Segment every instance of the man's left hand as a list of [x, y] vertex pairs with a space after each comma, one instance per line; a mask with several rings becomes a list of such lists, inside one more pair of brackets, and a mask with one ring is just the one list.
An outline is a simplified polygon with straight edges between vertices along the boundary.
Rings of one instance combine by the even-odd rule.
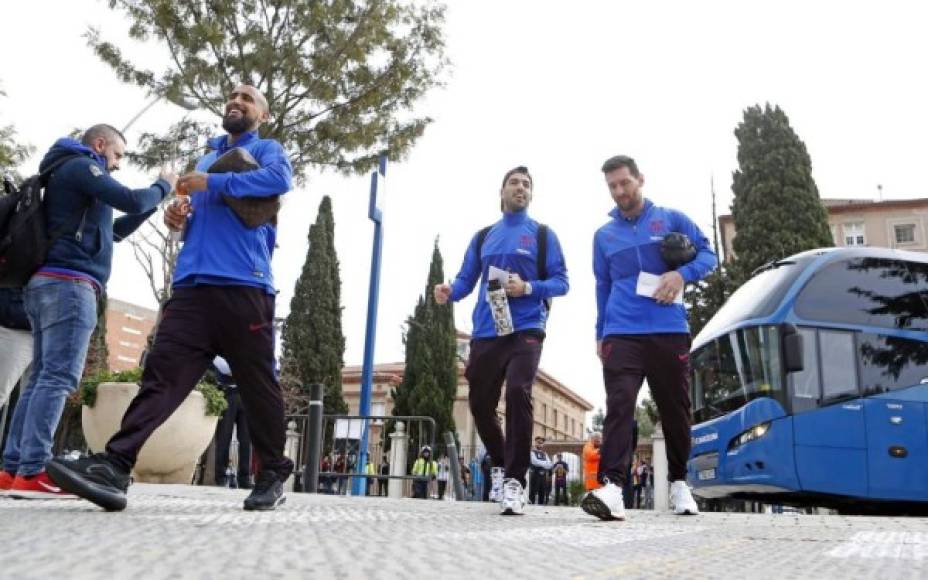
[[517, 273], [511, 273], [508, 281], [506, 285], [506, 290], [508, 296], [515, 297], [520, 297], [526, 294], [526, 284]]
[[673, 303], [675, 298], [682, 290], [684, 286], [684, 281], [682, 275], [676, 271], [670, 271], [662, 274], [658, 281], [658, 287], [653, 296], [658, 303], [668, 305]]
[[183, 192], [189, 195], [199, 191], [205, 191], [207, 188], [207, 174], [202, 172], [190, 172], [180, 177], [177, 182], [177, 188], [178, 192]]

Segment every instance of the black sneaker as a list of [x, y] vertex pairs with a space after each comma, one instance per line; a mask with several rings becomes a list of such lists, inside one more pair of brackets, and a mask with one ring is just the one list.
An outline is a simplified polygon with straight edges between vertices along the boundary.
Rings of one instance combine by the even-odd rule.
[[279, 476], [276, 472], [269, 470], [265, 470], [258, 474], [254, 487], [251, 493], [244, 501], [244, 509], [247, 511], [266, 511], [273, 510], [278, 506], [283, 504], [286, 499], [283, 493], [283, 483]]
[[63, 489], [95, 504], [108, 511], [122, 511], [127, 505], [126, 493], [130, 482], [130, 476], [111, 463], [103, 453], [70, 461], [55, 458], [47, 464], [46, 470], [52, 481]]

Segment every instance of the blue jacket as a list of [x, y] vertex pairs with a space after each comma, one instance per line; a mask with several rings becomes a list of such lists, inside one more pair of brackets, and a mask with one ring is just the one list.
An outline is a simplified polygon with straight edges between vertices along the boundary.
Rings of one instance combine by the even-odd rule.
[[[54, 242], [49, 251], [44, 266], [78, 272], [87, 275], [98, 283], [101, 288], [105, 287], [111, 272], [113, 243], [129, 236], [153, 213], [159, 203], [171, 189], [168, 183], [160, 179], [147, 188], [133, 190], [124, 186], [110, 176], [106, 168], [106, 161], [86, 146], [70, 138], [58, 139], [45, 155], [40, 165], [40, 172], [64, 156], [79, 154], [80, 156], [65, 162], [51, 174], [44, 195], [44, 205], [49, 233], [63, 229], [63, 234]], [[128, 214], [113, 220], [113, 208]]]
[[495, 326], [486, 300], [487, 274], [490, 265], [518, 274], [532, 285], [532, 295], [508, 299], [515, 331], [534, 329], [544, 331], [548, 314], [544, 299], [565, 295], [569, 288], [566, 266], [558, 239], [549, 227], [546, 264], [548, 279], [538, 281], [537, 262], [537, 232], [539, 224], [523, 211], [514, 213], [504, 213], [503, 218], [491, 227], [481, 247], [481, 256], [477, 255], [477, 234], [473, 237], [467, 249], [461, 269], [452, 284], [451, 300], [458, 301], [469, 295], [479, 279], [480, 284], [476, 306], [473, 313], [473, 337], [478, 338], [496, 337]]
[[0, 326], [11, 329], [18, 330], [31, 330], [31, 326], [24, 308], [24, 301], [22, 289], [16, 288], [0, 288]]
[[651, 201], [645, 200], [644, 210], [637, 218], [626, 219], [616, 207], [609, 214], [613, 219], [598, 229], [594, 236], [593, 267], [596, 283], [597, 312], [596, 339], [611, 335], [670, 333], [688, 333], [687, 313], [683, 304], [661, 305], [652, 298], [636, 294], [638, 277], [641, 271], [659, 275], [669, 271], [660, 254], [660, 248], [663, 237], [670, 232], [679, 232], [688, 236], [697, 249], [696, 258], [677, 269], [686, 283], [691, 283], [701, 279], [716, 267], [717, 259], [706, 238], [695, 224], [682, 212], [653, 205]]
[[291, 189], [292, 170], [289, 160], [282, 146], [274, 140], [258, 138], [257, 133], [244, 133], [234, 145], [229, 145], [227, 136], [210, 139], [209, 146], [213, 150], [198, 162], [196, 169], [203, 172], [221, 155], [234, 147], [243, 147], [259, 162], [260, 169], [244, 173], [209, 174], [206, 192], [195, 193], [191, 198], [193, 213], [186, 226], [183, 247], [179, 253], [174, 276], [173, 287], [187, 287], [201, 284], [216, 285], [245, 285], [263, 288], [269, 293], [275, 293], [273, 276], [271, 270], [271, 260], [276, 238], [276, 228], [269, 223], [250, 229], [246, 227], [222, 198], [222, 194], [238, 197], [254, 196], [265, 197], [284, 194]]

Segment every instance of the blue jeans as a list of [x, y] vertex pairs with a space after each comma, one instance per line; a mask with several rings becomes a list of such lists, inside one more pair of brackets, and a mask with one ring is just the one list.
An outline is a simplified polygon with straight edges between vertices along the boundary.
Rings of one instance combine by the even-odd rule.
[[34, 346], [31, 378], [21, 394], [15, 410], [3, 456], [4, 470], [27, 477], [42, 472], [52, 456], [52, 442], [68, 395], [75, 391], [81, 377], [91, 335], [97, 323], [97, 296], [91, 284], [84, 281], [63, 280], [41, 276], [33, 276], [25, 290], [25, 308], [33, 329]]

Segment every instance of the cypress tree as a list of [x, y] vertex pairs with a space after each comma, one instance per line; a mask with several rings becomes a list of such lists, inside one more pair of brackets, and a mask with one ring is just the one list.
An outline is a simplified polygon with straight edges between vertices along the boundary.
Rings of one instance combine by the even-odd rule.
[[812, 173], [811, 161], [805, 145], [792, 129], [785, 113], [779, 107], [768, 104], [762, 109], [758, 104], [745, 110], [743, 120], [734, 131], [739, 143], [738, 154], [739, 169], [734, 172], [732, 189], [734, 194], [732, 212], [737, 234], [733, 242], [736, 257], [734, 270], [739, 281], [745, 281], [755, 269], [769, 262], [812, 248], [833, 246], [833, 241], [827, 221], [827, 213], [821, 202]]
[[402, 382], [392, 393], [394, 404], [393, 415], [419, 415], [432, 417], [436, 423], [436, 441], [443, 444], [443, 433], [450, 431], [457, 436], [453, 416], [453, 405], [457, 387], [456, 334], [451, 303], [439, 305], [435, 302], [432, 288], [444, 280], [443, 261], [436, 238], [424, 294], [419, 296], [413, 315], [407, 319], [407, 329], [404, 337], [405, 351], [405, 368]]
[[295, 382], [290, 388], [306, 388], [313, 383], [325, 384], [324, 412], [328, 414], [347, 413], [348, 407], [342, 395], [342, 374], [345, 340], [342, 330], [341, 316], [339, 264], [334, 243], [334, 220], [331, 199], [325, 195], [320, 204], [316, 221], [309, 229], [309, 248], [302, 272], [297, 281], [283, 333], [284, 360], [282, 365], [284, 380]]

